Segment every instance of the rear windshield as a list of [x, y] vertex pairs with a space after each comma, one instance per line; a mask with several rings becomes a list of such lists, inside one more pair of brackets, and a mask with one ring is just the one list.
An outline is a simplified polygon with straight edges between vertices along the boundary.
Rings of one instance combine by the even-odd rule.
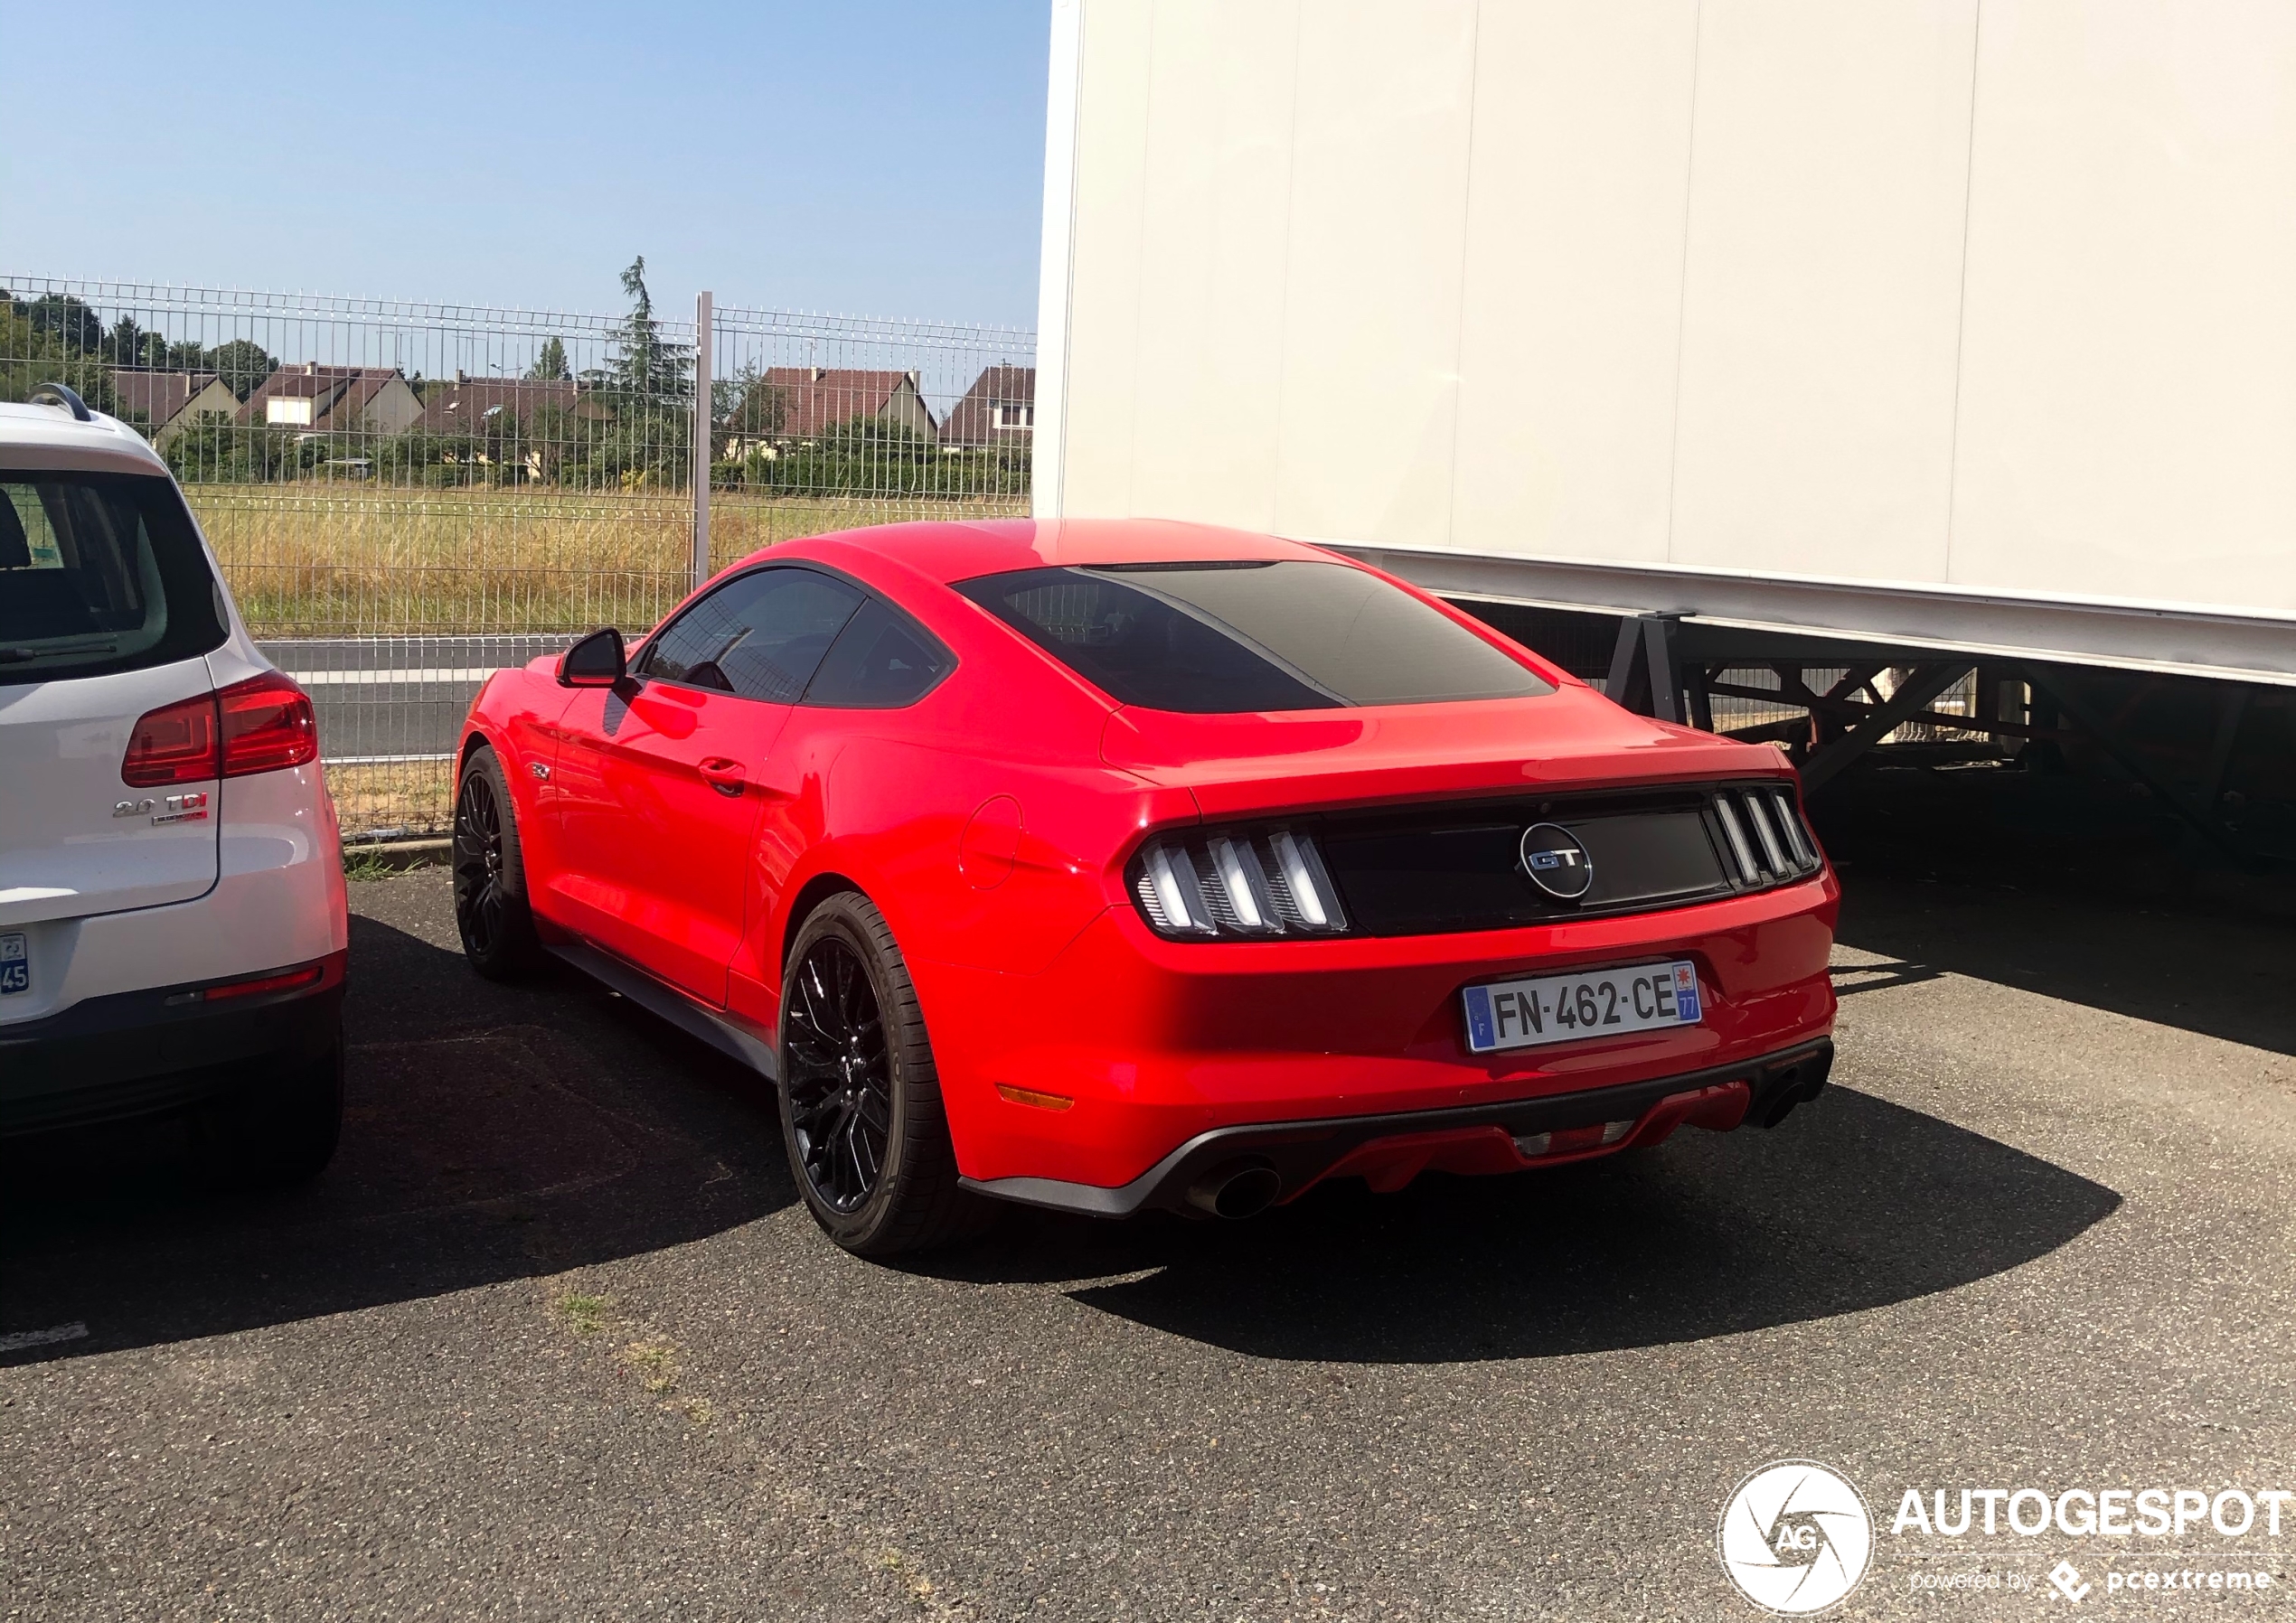
[[1473, 633], [1373, 574], [1339, 563], [1287, 561], [1040, 568], [974, 578], [955, 587], [1122, 703], [1165, 711], [1238, 713], [1525, 697], [1550, 693], [1552, 685]]
[[226, 630], [218, 590], [179, 493], [165, 476], [0, 470], [0, 685], [101, 674], [162, 664], [204, 654], [222, 643]]

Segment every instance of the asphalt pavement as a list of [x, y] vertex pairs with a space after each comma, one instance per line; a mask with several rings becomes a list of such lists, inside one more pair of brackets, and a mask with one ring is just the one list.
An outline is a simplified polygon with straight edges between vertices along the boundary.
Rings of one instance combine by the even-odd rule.
[[[1337, 1185], [1251, 1224], [1105, 1225], [1020, 1212], [971, 1249], [894, 1268], [843, 1257], [792, 1200], [765, 1084], [596, 989], [563, 976], [511, 990], [476, 980], [456, 953], [444, 875], [433, 869], [353, 886], [351, 1114], [341, 1159], [314, 1188], [263, 1200], [204, 1192], [169, 1127], [0, 1150], [0, 1613], [11, 1618], [1754, 1618], [1715, 1555], [1717, 1517], [1746, 1473], [1782, 1457], [1821, 1461], [1858, 1487], [1875, 1517], [1874, 1554], [1841, 1617], [2244, 1616], [2284, 1612], [2296, 1581], [2291, 1536], [2085, 1539], [2057, 1532], [1926, 1538], [1892, 1529], [1905, 1488], [2296, 1488], [2291, 1177], [2296, 1174], [2296, 934], [2282, 922], [2137, 907], [2119, 899], [1850, 875], [1836, 1087], [1774, 1132], [1685, 1133], [1654, 1152], [1504, 1180], [1426, 1179], [1391, 1196]], [[2108, 1587], [2155, 1569], [2203, 1572], [2197, 1592]], [[2272, 1588], [2209, 1590], [2205, 1573], [2238, 1569]]]

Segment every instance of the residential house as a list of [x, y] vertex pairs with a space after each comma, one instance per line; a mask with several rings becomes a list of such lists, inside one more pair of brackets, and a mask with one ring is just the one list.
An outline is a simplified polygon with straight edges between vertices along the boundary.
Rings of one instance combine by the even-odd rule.
[[453, 378], [425, 385], [419, 427], [424, 433], [441, 436], [484, 434], [485, 418], [500, 413], [508, 413], [525, 429], [531, 430], [538, 414], [550, 410], [596, 419], [607, 415], [574, 380], [470, 376], [458, 371]]
[[1032, 435], [1036, 368], [998, 363], [985, 368], [962, 399], [952, 408], [939, 435], [939, 443], [944, 449], [977, 448], [1003, 445], [1028, 447]]
[[920, 392], [918, 372], [911, 371], [774, 367], [767, 369], [737, 407], [729, 433], [726, 455], [736, 460], [757, 450], [771, 455], [777, 444], [814, 438], [856, 417], [883, 418], [902, 426], [930, 445], [937, 438], [938, 426]]
[[[536, 441], [552, 431], [562, 435], [567, 419], [602, 420], [609, 415], [590, 391], [573, 380], [471, 376], [458, 371], [453, 378], [425, 385], [419, 431], [441, 437], [466, 437], [478, 443], [474, 457], [480, 465], [492, 463], [488, 444], [501, 445], [504, 439], [523, 444], [523, 461], [529, 477], [541, 478], [544, 471], [544, 446]], [[554, 417], [561, 427], [550, 428]]]
[[343, 432], [397, 435], [411, 427], [422, 417], [423, 404], [400, 369], [343, 367], [307, 362], [280, 367], [253, 392], [237, 415], [240, 423], [296, 429], [310, 433]]
[[241, 401], [215, 372], [157, 371], [120, 368], [108, 374], [118, 415], [136, 426], [155, 446], [164, 448], [189, 427], [203, 420], [231, 421], [240, 410]]

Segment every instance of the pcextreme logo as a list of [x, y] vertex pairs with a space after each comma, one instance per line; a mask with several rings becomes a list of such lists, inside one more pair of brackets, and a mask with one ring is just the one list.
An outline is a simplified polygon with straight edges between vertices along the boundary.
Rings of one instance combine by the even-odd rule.
[[1871, 1515], [1857, 1489], [1835, 1471], [1813, 1461], [1793, 1459], [1766, 1464], [1742, 1481], [1724, 1507], [1717, 1534], [1717, 1553], [1726, 1573], [1746, 1600], [1773, 1613], [1798, 1616], [1822, 1612], [1846, 1599], [1864, 1578], [1872, 1552], [1874, 1531]]

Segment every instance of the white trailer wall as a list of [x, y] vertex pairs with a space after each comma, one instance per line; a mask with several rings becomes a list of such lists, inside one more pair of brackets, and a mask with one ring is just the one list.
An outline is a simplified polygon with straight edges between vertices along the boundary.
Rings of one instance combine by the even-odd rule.
[[1039, 512], [1194, 518], [1350, 545], [1445, 588], [1627, 608], [1677, 609], [1856, 634], [2283, 679], [2296, 675], [2296, 5], [2182, 0], [1056, 0], [1038, 434]]

